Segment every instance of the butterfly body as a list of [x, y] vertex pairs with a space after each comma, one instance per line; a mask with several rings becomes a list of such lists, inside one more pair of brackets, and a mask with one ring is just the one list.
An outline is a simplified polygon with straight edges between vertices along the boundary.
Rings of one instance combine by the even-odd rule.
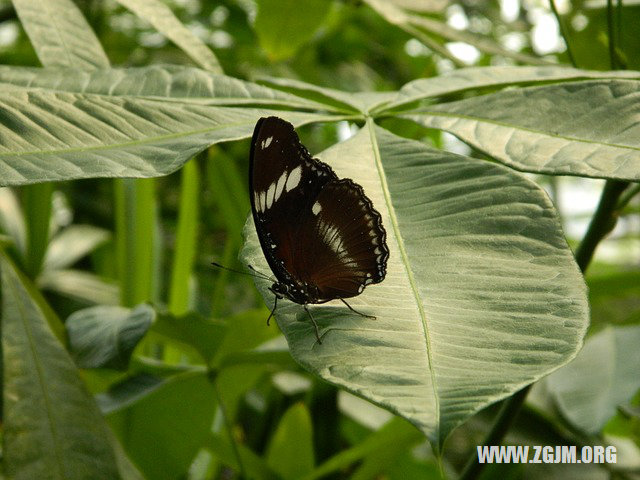
[[384, 279], [389, 252], [381, 217], [360, 185], [347, 178], [340, 179], [329, 165], [312, 157], [301, 143], [291, 124], [277, 117], [261, 118], [256, 125], [251, 146], [250, 169], [250, 193], [253, 218], [264, 255], [277, 281], [269, 289], [279, 298], [285, 298], [302, 305], [323, 303], [333, 300], [350, 298], [360, 294], [367, 285], [380, 282]]

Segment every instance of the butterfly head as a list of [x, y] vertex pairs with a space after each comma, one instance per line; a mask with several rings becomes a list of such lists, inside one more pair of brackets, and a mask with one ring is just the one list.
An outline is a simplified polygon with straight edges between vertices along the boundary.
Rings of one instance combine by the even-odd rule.
[[270, 288], [271, 292], [280, 298], [286, 298], [296, 303], [301, 304], [316, 303], [319, 296], [319, 291], [317, 286], [306, 283], [291, 283], [275, 282]]

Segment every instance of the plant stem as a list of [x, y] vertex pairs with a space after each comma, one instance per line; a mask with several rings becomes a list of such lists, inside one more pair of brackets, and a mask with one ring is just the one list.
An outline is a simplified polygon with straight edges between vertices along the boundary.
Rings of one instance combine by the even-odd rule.
[[[619, 213], [618, 205], [620, 196], [628, 186], [629, 182], [608, 179], [601, 194], [599, 203], [585, 235], [575, 253], [575, 259], [581, 271], [585, 272], [593, 256], [594, 251], [601, 240], [614, 229]], [[516, 417], [526, 398], [532, 385], [529, 385], [505, 400], [487, 437], [483, 440], [482, 445], [499, 445]], [[461, 474], [460, 480], [469, 480], [478, 478], [485, 464], [479, 464], [477, 460], [477, 454], [474, 450]]]
[[621, 195], [628, 186], [629, 182], [614, 180], [607, 180], [601, 195], [599, 203], [595, 213], [590, 223], [587, 231], [575, 253], [575, 259], [582, 272], [584, 273], [590, 262], [597, 246], [604, 237], [613, 230], [617, 221], [619, 213], [618, 208], [618, 200]]

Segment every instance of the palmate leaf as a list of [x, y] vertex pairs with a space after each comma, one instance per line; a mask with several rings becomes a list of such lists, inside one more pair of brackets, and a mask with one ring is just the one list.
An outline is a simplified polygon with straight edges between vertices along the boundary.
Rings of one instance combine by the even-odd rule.
[[640, 123], [637, 118], [640, 107], [640, 80], [608, 79], [565, 83], [509, 90], [459, 101], [431, 106], [405, 116], [423, 125], [449, 131], [464, 141], [502, 162], [522, 171], [560, 175], [569, 175], [637, 181], [640, 177]]
[[[580, 346], [589, 319], [585, 285], [562, 234], [555, 211], [543, 191], [533, 183], [501, 166], [431, 149], [420, 143], [403, 139], [369, 123], [355, 137], [319, 155], [342, 176], [352, 178], [362, 185], [383, 217], [391, 252], [386, 279], [380, 284], [367, 287], [362, 295], [349, 300], [354, 308], [377, 316], [375, 321], [352, 315], [339, 301], [311, 308], [324, 336], [322, 345], [316, 342], [313, 328], [301, 306], [285, 301], [279, 302], [276, 318], [289, 343], [292, 354], [301, 365], [325, 379], [401, 415], [420, 428], [438, 448], [451, 430], [477, 411], [531, 383], [573, 358]], [[243, 254], [244, 261], [268, 273], [251, 221], [245, 227], [248, 239]], [[257, 281], [269, 305], [274, 304], [268, 281]]]

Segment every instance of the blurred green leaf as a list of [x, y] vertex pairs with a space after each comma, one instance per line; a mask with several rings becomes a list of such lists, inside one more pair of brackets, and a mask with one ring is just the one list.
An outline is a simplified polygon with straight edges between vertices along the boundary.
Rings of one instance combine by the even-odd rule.
[[126, 369], [133, 351], [140, 340], [151, 326], [155, 318], [155, 311], [149, 306], [144, 304], [132, 309], [114, 306], [100, 306], [92, 307], [75, 312], [67, 319], [66, 324], [70, 350], [77, 365], [82, 368], [103, 368]]
[[[416, 424], [438, 449], [451, 430], [478, 410], [516, 391], [572, 359], [578, 351], [588, 323], [588, 310], [584, 282], [563, 236], [557, 216], [545, 193], [535, 184], [505, 168], [490, 163], [433, 150], [420, 143], [403, 139], [369, 123], [354, 137], [325, 151], [321, 156], [342, 177], [352, 178], [362, 185], [383, 217], [390, 253], [386, 281], [349, 300], [356, 310], [376, 315], [376, 320], [362, 320], [337, 303], [312, 308], [323, 335], [323, 344], [318, 344], [303, 307], [284, 300], [278, 307], [276, 318], [287, 339], [294, 358], [305, 368], [328, 381], [384, 407]], [[247, 222], [244, 260], [260, 269], [267, 269], [252, 223]], [[273, 302], [269, 281], [255, 279], [268, 304]]]
[[13, 0], [12, 2], [42, 64], [48, 67], [78, 67], [86, 71], [109, 66], [109, 61], [98, 39], [81, 12], [72, 0], [48, 0], [44, 3], [38, 0]]
[[297, 403], [288, 409], [282, 417], [279, 424], [272, 437], [266, 455], [267, 464], [283, 478], [299, 478], [313, 470], [314, 464], [313, 434], [310, 413], [305, 405], [301, 403]]
[[2, 271], [2, 335], [4, 396], [3, 419], [3, 460], [6, 474], [10, 478], [30, 480], [37, 478], [47, 478], [65, 480], [93, 478], [98, 479], [119, 479], [113, 450], [108, 440], [110, 433], [95, 403], [86, 390], [71, 359], [49, 328], [43, 312], [30, 293], [31, 289], [4, 252], [0, 252], [0, 267]]
[[555, 400], [563, 416], [577, 428], [591, 434], [598, 433], [615, 413], [618, 406], [627, 402], [640, 388], [640, 348], [640, 326], [628, 326], [626, 327], [610, 327], [590, 337], [582, 350], [573, 362], [549, 376], [547, 380], [548, 388]]
[[160, 314], [151, 329], [155, 333], [162, 335], [174, 342], [180, 342], [193, 348], [199, 353], [202, 358], [204, 363], [208, 364], [216, 354], [221, 344], [224, 340], [229, 328], [227, 323], [206, 319], [196, 313], [190, 313], [185, 315], [179, 316]]
[[274, 471], [271, 470], [264, 459], [242, 444], [237, 445], [242, 464], [242, 469], [239, 464], [233, 448], [228, 438], [228, 434], [226, 433], [212, 434], [207, 441], [207, 448], [211, 450], [222, 463], [229, 466], [239, 472], [243, 471], [247, 478], [260, 480], [264, 479], [266, 480], [279, 478]]
[[74, 298], [82, 302], [87, 302], [93, 304], [102, 304], [115, 305], [120, 303], [120, 290], [113, 280], [107, 280], [89, 272], [77, 270], [46, 270], [38, 277], [37, 282], [38, 287], [57, 292], [69, 298]]
[[332, 6], [332, 2], [324, 0], [306, 0], [302, 2], [295, 0], [257, 0], [257, 14], [254, 27], [261, 45], [273, 61], [281, 61], [294, 55], [304, 44], [308, 42], [323, 23]]
[[147, 21], [153, 25], [157, 30], [172, 41], [178, 46], [195, 62], [201, 67], [214, 73], [222, 73], [222, 69], [214, 53], [198, 37], [194, 32], [181, 23], [168, 6], [159, 0], [116, 0], [122, 5], [132, 11], [142, 19]]
[[109, 392], [98, 396], [101, 407], [108, 412], [108, 418], [129, 457], [134, 461], [148, 479], [177, 479], [182, 477], [198, 451], [204, 444], [211, 429], [216, 404], [213, 386], [204, 372], [188, 372], [162, 380], [145, 377], [135, 377], [120, 384]]
[[109, 239], [110, 235], [108, 231], [91, 225], [71, 225], [52, 238], [48, 245], [44, 259], [43, 270], [65, 269], [69, 267]]
[[13, 190], [5, 187], [0, 189], [0, 229], [7, 234], [10, 238], [16, 251], [20, 258], [24, 258], [26, 247], [26, 234], [23, 214], [17, 198]]

